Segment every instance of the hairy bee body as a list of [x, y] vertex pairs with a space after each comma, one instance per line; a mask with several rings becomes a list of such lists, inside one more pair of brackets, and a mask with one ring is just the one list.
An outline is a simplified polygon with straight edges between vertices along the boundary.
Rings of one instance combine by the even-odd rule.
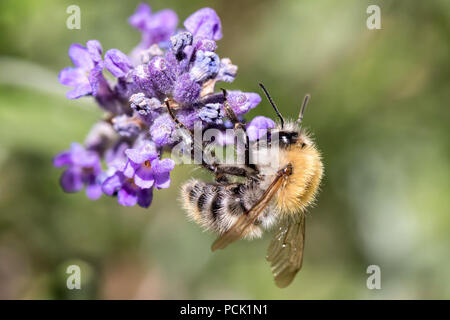
[[[229, 230], [240, 216], [247, 213], [257, 202], [274, 179], [279, 170], [288, 165], [292, 165], [292, 174], [285, 178], [279, 190], [252, 226], [246, 229], [243, 238], [250, 238], [260, 237], [263, 230], [272, 227], [280, 218], [301, 213], [313, 202], [323, 174], [323, 168], [320, 155], [310, 137], [294, 123], [286, 123], [283, 128], [279, 125], [271, 131], [271, 136], [279, 136], [279, 142], [276, 146], [264, 144], [257, 142], [250, 148], [250, 157], [254, 162], [257, 174], [243, 183], [221, 183], [192, 180], [182, 187], [182, 200], [189, 217], [206, 229], [221, 234]], [[276, 156], [276, 161], [272, 160]]]

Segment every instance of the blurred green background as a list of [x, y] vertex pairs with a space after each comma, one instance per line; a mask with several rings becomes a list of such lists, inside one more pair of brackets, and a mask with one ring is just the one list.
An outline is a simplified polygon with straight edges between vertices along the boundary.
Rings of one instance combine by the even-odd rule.
[[[450, 298], [449, 132], [450, 70], [450, 1], [432, 1], [327, 0], [317, 1], [282, 0], [210, 1], [155, 0], [148, 3], [155, 9], [172, 8], [178, 13], [181, 22], [194, 11], [205, 6], [213, 7], [222, 19], [224, 37], [219, 43], [218, 55], [231, 58], [239, 67], [238, 78], [226, 88], [260, 92], [257, 85], [260, 80], [267, 86], [285, 116], [295, 117], [305, 92], [313, 95], [304, 122], [313, 131], [324, 158], [326, 174], [317, 206], [309, 211], [304, 267], [290, 287], [280, 290], [274, 285], [269, 267], [264, 258], [270, 235], [252, 242], [243, 241], [214, 254], [209, 250], [215, 235], [204, 233], [186, 218], [177, 200], [180, 185], [191, 176], [209, 178], [191, 166], [179, 166], [174, 170], [171, 189], [156, 191], [151, 209], [120, 207], [114, 199], [104, 197], [93, 203], [83, 194], [64, 194], [58, 184], [60, 170], [52, 167], [52, 157], [75, 141], [81, 142], [102, 113], [89, 98], [72, 101], [65, 99], [66, 88], [56, 81], [59, 70], [71, 64], [66, 52], [71, 43], [99, 39], [104, 49], [117, 48], [128, 53], [139, 41], [141, 35], [127, 24], [127, 17], [133, 13], [138, 1], [111, 1], [1, 0], [0, 8], [0, 298], [41, 299], [117, 298], [132, 299], [378, 299]], [[82, 290], [67, 290], [65, 269], [72, 264], [81, 265]], [[381, 6], [382, 30], [368, 30], [366, 7], [372, 3]], [[68, 30], [66, 7], [75, 3], [81, 7], [81, 30]], [[381, 267], [381, 290], [368, 290], [366, 268], [373, 264]], [[264, 100], [249, 116], [262, 115], [273, 117], [273, 111]]]

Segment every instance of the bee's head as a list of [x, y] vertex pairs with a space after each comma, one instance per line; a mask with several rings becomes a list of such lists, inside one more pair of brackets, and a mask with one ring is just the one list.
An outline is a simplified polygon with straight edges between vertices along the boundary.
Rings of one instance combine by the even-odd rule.
[[284, 149], [289, 148], [295, 146], [302, 149], [313, 144], [312, 140], [309, 137], [305, 130], [301, 129], [297, 123], [292, 121], [284, 123], [283, 127], [279, 124], [271, 130], [269, 134], [271, 142], [278, 141], [279, 147]]
[[279, 146], [282, 148], [287, 148], [295, 145], [301, 148], [305, 147], [312, 144], [312, 142], [309, 138], [305, 131], [301, 130], [300, 125], [302, 121], [305, 109], [311, 95], [306, 94], [300, 112], [299, 116], [296, 122], [285, 122], [285, 121], [271, 97], [266, 89], [263, 84], [259, 84], [263, 90], [265, 94], [275, 111], [280, 120], [280, 124], [277, 127], [270, 131], [270, 135], [269, 140], [273, 143], [274, 140], [278, 140]]

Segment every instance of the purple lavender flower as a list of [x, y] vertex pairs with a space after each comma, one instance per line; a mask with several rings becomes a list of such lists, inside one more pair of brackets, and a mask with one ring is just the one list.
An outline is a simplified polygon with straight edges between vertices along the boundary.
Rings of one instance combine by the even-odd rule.
[[65, 151], [55, 156], [53, 163], [54, 167], [60, 167], [67, 166], [66, 170], [62, 173], [60, 181], [61, 186], [65, 192], [75, 192], [79, 191], [84, 187], [86, 187], [86, 194], [90, 199], [95, 200], [101, 196], [101, 188], [98, 183], [97, 178], [101, 172], [101, 166], [98, 154], [92, 151], [85, 150], [80, 144], [73, 143], [70, 150]]
[[254, 141], [264, 136], [268, 129], [274, 128], [275, 126], [275, 122], [269, 118], [262, 116], [257, 116], [254, 118], [247, 124], [246, 129], [247, 134], [250, 141]]
[[127, 164], [127, 158], [125, 151], [130, 148], [127, 142], [118, 142], [115, 146], [106, 153], [105, 158], [109, 168], [109, 175], [104, 180], [102, 184], [102, 192], [109, 196], [116, 196], [117, 194], [119, 204], [126, 206], [134, 206], [136, 203], [145, 208], [149, 207], [151, 203], [153, 195], [153, 189], [144, 189], [140, 188], [134, 183], [134, 179], [126, 177], [123, 172]]
[[255, 93], [244, 93], [240, 91], [229, 91], [227, 97], [229, 105], [231, 106], [233, 110], [237, 115], [241, 115], [246, 113], [250, 110], [256, 107], [261, 101], [261, 99], [259, 95]]
[[64, 85], [72, 87], [74, 88], [65, 95], [70, 99], [76, 99], [89, 94], [96, 95], [99, 86], [107, 84], [102, 74], [103, 65], [101, 58], [102, 49], [100, 43], [94, 39], [87, 42], [86, 47], [79, 44], [72, 44], [69, 49], [69, 55], [75, 67], [69, 67], [62, 70], [59, 75], [59, 82]]
[[105, 180], [102, 185], [102, 190], [106, 195], [111, 196], [117, 195], [118, 203], [124, 206], [133, 206], [137, 204], [144, 208], [148, 208], [152, 202], [153, 196], [153, 189], [151, 188], [144, 189], [139, 187], [135, 184], [133, 179], [127, 178], [121, 171], [117, 171], [112, 175]]
[[156, 13], [152, 14], [150, 6], [144, 3], [141, 3], [134, 14], [129, 19], [129, 23], [134, 27], [142, 32], [142, 40], [139, 46], [142, 49], [146, 49], [151, 45], [163, 41], [169, 40], [170, 37], [174, 32], [178, 23], [178, 18], [175, 12], [168, 9], [162, 10]]
[[108, 169], [109, 176], [118, 171], [124, 172], [127, 162], [127, 158], [125, 152], [125, 151], [130, 148], [129, 142], [121, 140], [119, 140], [109, 149], [107, 151], [104, 156]]
[[124, 77], [130, 70], [132, 66], [129, 57], [119, 50], [117, 49], [109, 49], [105, 54], [104, 62], [105, 68], [109, 71], [116, 77]]
[[206, 38], [212, 40], [220, 40], [222, 37], [222, 30], [221, 23], [220, 19], [217, 14], [213, 9], [209, 8], [204, 8], [197, 11], [190, 16], [184, 21], [184, 25], [187, 30], [193, 34], [195, 38], [200, 39]]
[[147, 143], [140, 147], [133, 149], [128, 149], [124, 152], [129, 158], [124, 171], [124, 175], [129, 178], [134, 178], [134, 182], [139, 188], [147, 189], [154, 186], [158, 189], [167, 188], [170, 186], [170, 171], [174, 169], [175, 164], [173, 160], [167, 159], [160, 160], [158, 157], [158, 153], [154, 145]]

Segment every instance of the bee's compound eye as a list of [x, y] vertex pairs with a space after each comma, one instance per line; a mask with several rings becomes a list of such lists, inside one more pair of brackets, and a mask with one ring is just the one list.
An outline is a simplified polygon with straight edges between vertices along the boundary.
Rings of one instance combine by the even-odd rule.
[[288, 145], [286, 144], [290, 144], [290, 139], [286, 136], [284, 135], [280, 137], [280, 139], [282, 143]]

